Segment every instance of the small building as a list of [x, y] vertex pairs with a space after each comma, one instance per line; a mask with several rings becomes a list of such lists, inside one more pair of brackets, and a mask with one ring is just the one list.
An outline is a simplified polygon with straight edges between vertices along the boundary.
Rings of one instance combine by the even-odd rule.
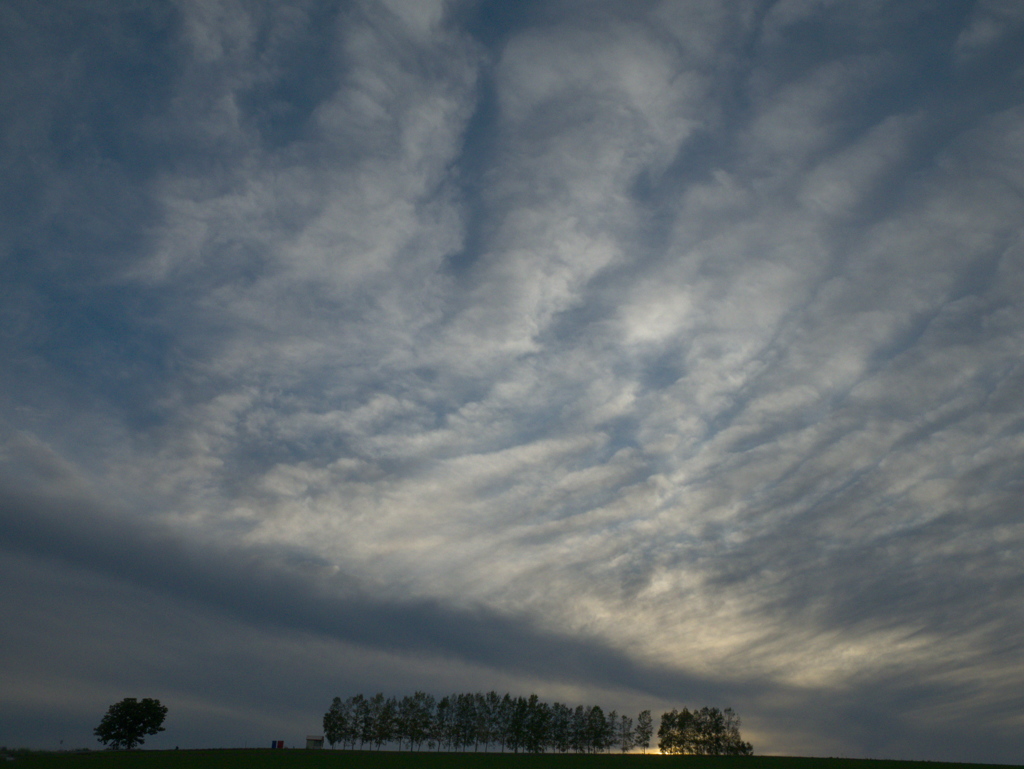
[[306, 749], [322, 749], [324, 745], [324, 736], [306, 736]]

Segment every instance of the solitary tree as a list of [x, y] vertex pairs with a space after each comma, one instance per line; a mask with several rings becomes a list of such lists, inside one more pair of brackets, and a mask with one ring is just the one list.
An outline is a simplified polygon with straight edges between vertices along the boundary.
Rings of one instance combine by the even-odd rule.
[[144, 743], [143, 736], [153, 735], [165, 730], [161, 725], [166, 717], [167, 707], [162, 705], [157, 699], [145, 698], [138, 702], [135, 698], [126, 698], [119, 702], [110, 706], [106, 714], [94, 731], [99, 741], [113, 749], [131, 749]]

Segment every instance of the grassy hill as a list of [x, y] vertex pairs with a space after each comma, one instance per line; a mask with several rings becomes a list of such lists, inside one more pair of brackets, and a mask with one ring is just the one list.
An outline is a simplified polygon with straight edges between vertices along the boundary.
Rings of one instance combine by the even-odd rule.
[[819, 769], [992, 769], [997, 765], [825, 758], [767, 757], [720, 757], [641, 755], [531, 755], [455, 753], [279, 750], [260, 749], [173, 751], [153, 751], [69, 753], [32, 752], [14, 754], [14, 760], [0, 764], [13, 769], [190, 769], [356, 769]]

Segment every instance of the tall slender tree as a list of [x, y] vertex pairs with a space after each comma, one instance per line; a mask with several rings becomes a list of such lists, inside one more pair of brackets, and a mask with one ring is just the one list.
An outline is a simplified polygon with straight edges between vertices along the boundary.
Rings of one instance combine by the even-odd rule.
[[430, 742], [434, 744], [438, 751], [451, 746], [453, 726], [453, 706], [451, 697], [446, 696], [438, 700], [435, 707], [433, 720], [429, 735]]
[[515, 704], [508, 692], [500, 700], [495, 721], [496, 735], [503, 753], [509, 745], [510, 737]]
[[568, 706], [562, 703], [556, 702], [551, 706], [550, 729], [549, 741], [553, 750], [565, 754], [571, 747], [571, 731], [572, 711]]
[[724, 753], [728, 755], [753, 755], [753, 750], [751, 743], [742, 740], [740, 732], [741, 719], [731, 708], [726, 708], [723, 713], [724, 717], [724, 728], [725, 732], [724, 743]]
[[641, 748], [643, 753], [646, 753], [646, 749], [650, 746], [650, 742], [653, 732], [653, 726], [651, 710], [643, 710], [638, 714], [635, 738], [635, 745]]
[[617, 742], [620, 748], [623, 753], [629, 752], [634, 746], [635, 742], [635, 734], [633, 726], [633, 719], [623, 713], [620, 717], [617, 727]]
[[551, 708], [547, 703], [540, 701], [536, 694], [531, 694], [527, 702], [526, 711], [524, 749], [530, 753], [543, 753], [550, 743]]
[[370, 702], [370, 708], [372, 716], [372, 724], [370, 730], [372, 743], [378, 751], [385, 744], [390, 742], [395, 738], [396, 726], [396, 705], [393, 698], [385, 699], [383, 693], [378, 693]]
[[372, 735], [373, 717], [370, 702], [371, 701], [360, 694], [353, 699], [353, 712], [356, 729], [356, 734], [361, 750], [366, 743], [372, 742]]
[[335, 697], [329, 709], [323, 717], [323, 728], [325, 737], [333, 749], [336, 743], [340, 742], [344, 745], [347, 723], [349, 716], [348, 708], [340, 697]]
[[484, 725], [481, 731], [482, 738], [485, 744], [485, 751], [492, 744], [500, 742], [498, 722], [502, 699], [494, 690], [488, 692], [484, 697], [483, 714]]
[[474, 699], [473, 742], [475, 752], [479, 751], [479, 748], [482, 743], [486, 752], [489, 736], [488, 720], [489, 714], [487, 699], [483, 693], [478, 692], [473, 695]]
[[587, 736], [587, 726], [589, 710], [582, 705], [579, 705], [573, 710], [570, 728], [570, 737], [572, 750], [577, 753], [581, 753], [586, 752], [589, 742]]
[[589, 748], [589, 752], [602, 752], [608, 744], [608, 732], [607, 721], [603, 710], [600, 706], [594, 705], [589, 709], [585, 729], [586, 740]]

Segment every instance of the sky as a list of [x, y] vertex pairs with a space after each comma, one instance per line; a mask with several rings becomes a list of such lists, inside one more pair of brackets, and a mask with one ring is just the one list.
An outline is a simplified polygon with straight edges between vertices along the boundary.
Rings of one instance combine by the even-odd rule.
[[154, 696], [169, 708], [165, 731], [145, 747], [242, 747], [314, 735], [333, 696], [494, 691], [629, 712], [732, 706], [757, 753], [1020, 763], [1024, 753], [1024, 4], [1015, 0], [587, 0], [311, 0], [307, 2], [98, 0], [5, 0], [0, 7], [0, 745], [98, 748], [91, 731], [113, 701]]

